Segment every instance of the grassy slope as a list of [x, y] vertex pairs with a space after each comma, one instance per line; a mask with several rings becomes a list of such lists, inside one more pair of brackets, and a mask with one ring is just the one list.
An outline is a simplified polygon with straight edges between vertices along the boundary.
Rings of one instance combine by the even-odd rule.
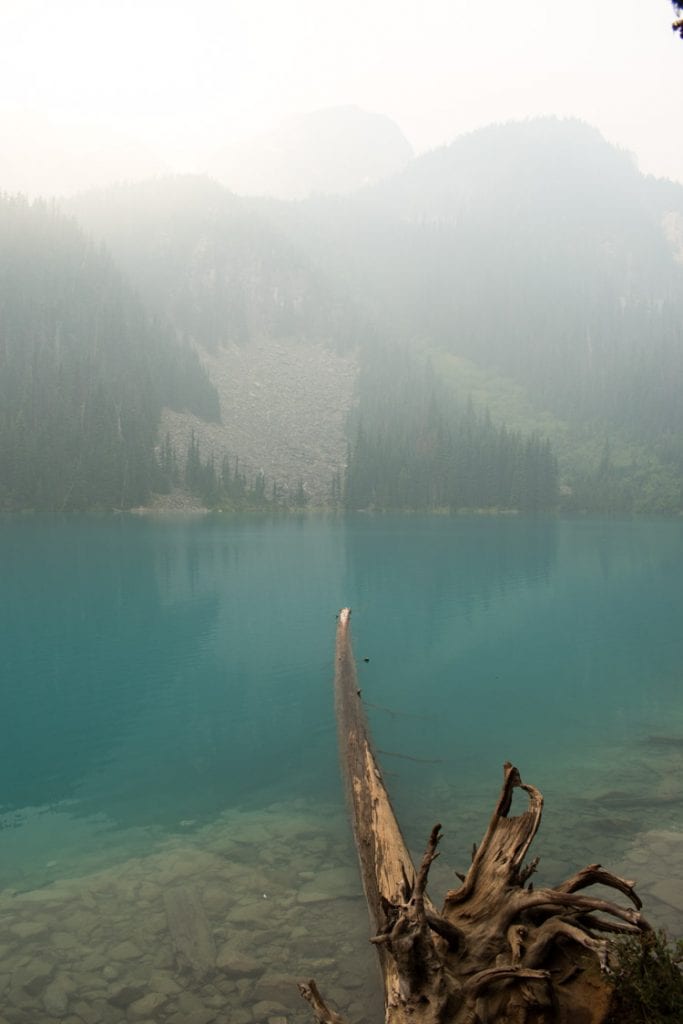
[[651, 447], [625, 439], [601, 423], [576, 424], [559, 418], [540, 403], [532, 401], [526, 389], [516, 380], [480, 366], [468, 359], [445, 352], [440, 349], [431, 348], [426, 351], [438, 375], [451, 389], [461, 403], [471, 399], [476, 408], [488, 409], [494, 422], [505, 423], [508, 428], [526, 433], [537, 432], [550, 440], [559, 461], [561, 486], [564, 492], [571, 487], [579, 474], [597, 473], [608, 440], [611, 462], [617, 474], [628, 470], [634, 489], [633, 511], [675, 510], [680, 505], [680, 487], [674, 471], [662, 461]]

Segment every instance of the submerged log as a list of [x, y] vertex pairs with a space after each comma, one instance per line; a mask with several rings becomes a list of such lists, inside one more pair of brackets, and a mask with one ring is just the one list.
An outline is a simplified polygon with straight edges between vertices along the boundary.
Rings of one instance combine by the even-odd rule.
[[[506, 762], [502, 789], [485, 834], [460, 885], [447, 892], [440, 910], [431, 903], [426, 890], [430, 866], [437, 856], [442, 826], [434, 825], [418, 870], [413, 864], [394, 813], [373, 748], [358, 686], [350, 636], [350, 610], [343, 608], [338, 618], [336, 649], [335, 698], [341, 761], [365, 894], [375, 934], [370, 940], [377, 950], [383, 980], [386, 1024], [601, 1024], [608, 1013], [611, 989], [607, 972], [608, 946], [605, 933], [637, 933], [651, 929], [640, 913], [641, 905], [633, 884], [592, 863], [556, 887], [534, 889], [530, 881], [539, 859], [524, 863], [541, 821], [543, 798], [538, 789], [522, 782], [518, 769]], [[344, 1024], [340, 1015], [328, 1007], [313, 981], [298, 986], [320, 1024]], [[595, 884], [620, 891], [633, 906], [627, 907], [581, 891]], [[518, 787], [527, 795], [527, 810], [510, 817], [513, 793]]]

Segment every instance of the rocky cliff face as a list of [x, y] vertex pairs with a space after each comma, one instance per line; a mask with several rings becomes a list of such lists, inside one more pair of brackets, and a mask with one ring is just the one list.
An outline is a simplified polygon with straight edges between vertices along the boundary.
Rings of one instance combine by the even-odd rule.
[[184, 457], [192, 431], [198, 440], [203, 459], [212, 453], [217, 465], [229, 454], [233, 466], [236, 455], [248, 477], [264, 472], [268, 493], [275, 483], [282, 494], [294, 494], [301, 482], [310, 505], [317, 506], [329, 503], [332, 480], [337, 472], [343, 477], [346, 459], [346, 421], [353, 402], [358, 365], [355, 355], [340, 355], [327, 346], [285, 339], [257, 341], [245, 346], [234, 345], [211, 352], [201, 351], [201, 358], [220, 397], [221, 423], [208, 423], [189, 413], [180, 413], [167, 409], [163, 410], [160, 437], [169, 434], [179, 456]]

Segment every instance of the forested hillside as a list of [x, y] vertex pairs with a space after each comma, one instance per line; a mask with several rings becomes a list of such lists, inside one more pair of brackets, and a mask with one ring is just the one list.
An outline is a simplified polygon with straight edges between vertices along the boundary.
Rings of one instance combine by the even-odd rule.
[[[632, 160], [583, 123], [548, 119], [485, 128], [411, 162], [399, 175], [348, 196], [289, 202], [238, 197], [208, 179], [188, 177], [123, 186], [79, 197], [67, 206], [90, 234], [106, 243], [122, 271], [152, 313], [194, 343], [220, 387], [223, 417], [240, 446], [236, 452], [227, 431], [208, 431], [197, 416], [173, 421], [182, 438], [176, 457], [182, 462], [192, 438], [201, 459], [219, 466], [226, 451], [256, 476], [268, 461], [268, 476], [287, 493], [357, 507], [516, 507], [625, 512], [681, 509], [683, 483], [683, 411], [677, 396], [683, 373], [683, 187], [642, 177]], [[323, 407], [307, 418], [305, 447], [297, 444], [298, 425], [337, 372], [345, 378], [331, 420]], [[348, 412], [346, 474], [338, 425], [344, 406]], [[309, 344], [323, 376], [300, 372]], [[355, 365], [358, 374], [355, 396], [348, 389], [348, 376]], [[326, 455], [312, 458], [315, 436]], [[268, 419], [277, 405], [277, 427]]]
[[[259, 497], [300, 507], [309, 501], [353, 508], [496, 508], [549, 509], [557, 505], [557, 467], [547, 442], [491, 422], [485, 411], [455, 401], [452, 394], [427, 374], [424, 354], [416, 352], [400, 332], [389, 329], [386, 313], [318, 247], [325, 239], [334, 252], [344, 252], [329, 235], [336, 222], [337, 200], [325, 200], [317, 222], [321, 235], [314, 245], [305, 227], [317, 202], [303, 206], [300, 226], [282, 220], [283, 207], [297, 216], [298, 205], [242, 200], [203, 178], [177, 178], [134, 186], [121, 186], [78, 198], [69, 207], [105, 241], [152, 308], [182, 329], [207, 353], [206, 363], [221, 386], [223, 420], [231, 429], [218, 431], [188, 420], [184, 434], [176, 416], [171, 423], [181, 451], [191, 452], [192, 467], [185, 482], [211, 504], [221, 504], [228, 495], [219, 467], [236, 454], [256, 481]], [[342, 453], [334, 454], [338, 398], [347, 402], [348, 446], [345, 473]], [[348, 354], [355, 353], [360, 373], [355, 396], [347, 394]], [[279, 465], [270, 459], [261, 439], [269, 435], [272, 448], [286, 447]], [[317, 377], [307, 373], [303, 345], [310, 345], [309, 364], [320, 364]], [[270, 431], [270, 420], [284, 421], [286, 436]], [[298, 376], [307, 386], [299, 388], [289, 366], [299, 365]], [[277, 371], [281, 385], [263, 392]], [[301, 448], [307, 448], [305, 465], [297, 456]], [[321, 460], [312, 449], [331, 451]], [[236, 387], [229, 377], [241, 375]]]
[[[629, 157], [607, 144], [596, 131], [580, 123], [548, 120], [485, 129], [415, 162], [407, 172], [364, 198], [369, 207], [382, 210], [392, 226], [381, 253], [362, 247], [367, 259], [361, 270], [379, 294], [392, 279], [396, 320], [407, 334], [424, 336], [448, 350], [491, 366], [523, 382], [531, 395], [563, 416], [601, 419], [643, 437], [683, 427], [677, 387], [683, 368], [683, 273], [662, 226], [668, 197], [640, 175]], [[683, 187], [668, 195], [683, 209]]]
[[[558, 506], [558, 465], [548, 441], [535, 433], [528, 434], [508, 429], [504, 423], [494, 424], [488, 412], [477, 411], [470, 401], [462, 407], [436, 375], [431, 364], [406, 351], [377, 350], [365, 362], [359, 380], [359, 401], [352, 420], [344, 499], [348, 508], [413, 509], [515, 509], [530, 512], [548, 511]], [[381, 376], [383, 386], [378, 392], [377, 381]]]
[[45, 203], [30, 204], [20, 198], [0, 197], [0, 509], [54, 509], [125, 508], [144, 502], [160, 480], [155, 448], [161, 407], [187, 408], [208, 419], [218, 416], [217, 396], [191, 349], [155, 322], [123, 281], [107, 254], [88, 243], [79, 229]]
[[480, 412], [489, 406], [494, 419], [515, 429], [538, 430], [549, 436], [559, 455], [564, 507], [605, 511], [680, 508], [683, 473], [683, 410], [678, 396], [683, 373], [683, 187], [642, 177], [629, 156], [609, 145], [595, 130], [578, 122], [549, 119], [486, 128], [414, 161], [403, 173], [344, 202], [313, 201], [296, 211], [281, 207], [277, 212], [298, 234], [304, 233], [322, 265], [342, 276], [354, 297], [372, 309], [383, 336], [418, 349], [429, 348], [461, 402], [475, 389]]
[[272, 212], [279, 204], [239, 197], [205, 176], [180, 176], [112, 187], [78, 196], [64, 205], [93, 236], [102, 240], [150, 308], [210, 351], [233, 344], [242, 345], [265, 338], [291, 337], [330, 342], [335, 348], [352, 349], [361, 339], [357, 312], [339, 278], [326, 275], [294, 231], [281, 231]]
[[[185, 335], [200, 352], [220, 396], [221, 424], [209, 425], [195, 417], [164, 414], [163, 432], [171, 433], [181, 483], [187, 484], [212, 505], [244, 504], [241, 487], [223, 488], [219, 472], [226, 459], [237, 460], [248, 485], [248, 504], [263, 504], [263, 494], [279, 505], [328, 504], [334, 480], [342, 473], [346, 449], [345, 421], [351, 404], [357, 352], [363, 348], [372, 330], [358, 303], [351, 300], [343, 282], [326, 274], [294, 233], [281, 230], [272, 214], [273, 203], [237, 197], [207, 178], [188, 176], [119, 186], [81, 196], [65, 205], [95, 238], [102, 239], [127, 277], [139, 291], [149, 309]], [[189, 452], [198, 455], [208, 472], [183, 478]], [[197, 480], [210, 480], [212, 464], [219, 475], [218, 486], [196, 486]]]

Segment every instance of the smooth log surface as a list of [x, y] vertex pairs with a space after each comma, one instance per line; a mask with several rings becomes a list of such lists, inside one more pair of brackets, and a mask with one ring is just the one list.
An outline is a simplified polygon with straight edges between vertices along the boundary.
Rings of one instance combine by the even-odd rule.
[[[364, 892], [375, 931], [379, 931], [385, 919], [382, 901], [397, 902], [405, 884], [414, 885], [415, 870], [390, 802], [373, 749], [358, 683], [350, 631], [350, 609], [342, 609], [338, 618], [335, 667], [335, 703], [342, 774], [346, 788]], [[380, 944], [378, 948], [385, 990], [385, 1002], [392, 1002], [399, 998], [400, 979], [394, 958]]]

